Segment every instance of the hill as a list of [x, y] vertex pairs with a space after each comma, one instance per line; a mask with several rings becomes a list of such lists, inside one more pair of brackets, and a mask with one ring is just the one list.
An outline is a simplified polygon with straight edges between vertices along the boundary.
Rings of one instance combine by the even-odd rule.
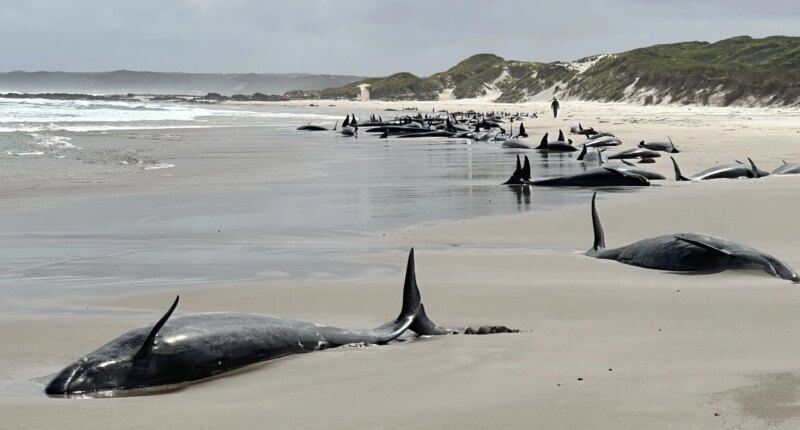
[[463, 61], [446, 71], [422, 78], [406, 72], [382, 78], [370, 78], [319, 91], [289, 93], [294, 98], [366, 98], [388, 100], [431, 100], [484, 98], [498, 102], [520, 102], [557, 96], [569, 99], [604, 101], [622, 101], [646, 104], [673, 103], [728, 106], [726, 105], [800, 106], [800, 37], [775, 36], [759, 39], [741, 36], [715, 42], [687, 42], [652, 46], [620, 53], [596, 55], [571, 62], [544, 63], [506, 60], [493, 54], [478, 54]]
[[262, 93], [267, 94], [282, 94], [291, 90], [317, 90], [344, 85], [364, 78], [356, 76], [297, 74], [222, 74], [145, 72], [121, 70], [110, 72], [88, 73], [60, 72], [26, 72], [20, 71], [0, 73], [0, 92], [37, 93], [130, 94], [169, 94], [202, 95], [209, 93], [218, 93], [224, 95]]

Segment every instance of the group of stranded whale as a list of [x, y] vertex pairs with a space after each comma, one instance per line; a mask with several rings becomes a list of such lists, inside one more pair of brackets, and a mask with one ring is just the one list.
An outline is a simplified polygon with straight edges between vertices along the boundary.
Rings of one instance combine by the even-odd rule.
[[[46, 385], [45, 392], [53, 396], [112, 396], [124, 394], [145, 394], [154, 389], [168, 389], [203, 380], [254, 364], [294, 354], [316, 351], [358, 343], [387, 344], [410, 331], [420, 336], [448, 335], [456, 331], [435, 324], [425, 313], [416, 279], [413, 247], [408, 255], [401, 311], [396, 318], [376, 328], [360, 330], [340, 328], [258, 314], [222, 312], [174, 315], [179, 297], [155, 324], [131, 330], [67, 366]], [[617, 248], [607, 249], [604, 232], [597, 212], [595, 191], [591, 203], [591, 216], [595, 240], [585, 255], [650, 269], [685, 272], [717, 272], [729, 269], [758, 268], [770, 275], [798, 283], [800, 278], [795, 270], [777, 258], [748, 246], [724, 239], [698, 233], [677, 233], [648, 238]], [[578, 161], [599, 163], [599, 167], [575, 175], [535, 180], [531, 178], [531, 165], [527, 155], [522, 160], [518, 154], [514, 173], [505, 184], [515, 186], [571, 186], [575, 187], [648, 186], [651, 180], [665, 180], [662, 175], [639, 168], [624, 160], [637, 158], [643, 160], [658, 158], [660, 152], [679, 153], [673, 142], [641, 142], [637, 148], [606, 157], [602, 153], [608, 147], [621, 145], [621, 141], [609, 133], [601, 133], [579, 126], [571, 132], [586, 136]], [[511, 115], [448, 114], [446, 118], [414, 116], [388, 122], [374, 116], [361, 126], [375, 127], [384, 135], [429, 137], [478, 135], [481, 128], [494, 129], [500, 120]], [[718, 166], [688, 177], [684, 177], [673, 157], [676, 180], [704, 180], [720, 178], [758, 178], [770, 174], [758, 169], [753, 162]], [[503, 147], [559, 152], [578, 152], [577, 148], [560, 131], [558, 141], [550, 142], [546, 133], [537, 148], [526, 147], [518, 138], [526, 131], [520, 125], [520, 133], [505, 140]], [[359, 127], [355, 115], [348, 116], [339, 131], [347, 135], [356, 135]], [[785, 162], [771, 174], [800, 174], [800, 165]], [[326, 128], [310, 125], [299, 128], [308, 131], [322, 131]], [[602, 164], [609, 159], [619, 159], [623, 164], [610, 166]]]

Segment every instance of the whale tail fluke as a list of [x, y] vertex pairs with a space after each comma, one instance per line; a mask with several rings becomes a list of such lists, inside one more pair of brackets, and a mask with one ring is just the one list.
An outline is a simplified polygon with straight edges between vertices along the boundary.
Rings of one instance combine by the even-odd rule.
[[593, 227], [594, 237], [594, 242], [592, 248], [587, 251], [587, 255], [593, 256], [604, 250], [606, 245], [605, 246], [604, 232], [598, 215], [596, 209], [596, 191], [592, 198], [591, 210]]
[[688, 177], [683, 176], [679, 167], [676, 161], [673, 157], [670, 157], [672, 161], [673, 164], [676, 177], [676, 181], [689, 181]]

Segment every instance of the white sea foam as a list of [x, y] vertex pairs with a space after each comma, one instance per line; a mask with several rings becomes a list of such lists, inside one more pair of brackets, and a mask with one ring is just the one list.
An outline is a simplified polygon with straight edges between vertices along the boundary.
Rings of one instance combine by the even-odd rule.
[[172, 168], [176, 166], [174, 164], [166, 163], [157, 163], [152, 165], [151, 165], [144, 168], [144, 170], [156, 170], [161, 169]]
[[[186, 128], [200, 128], [234, 126], [242, 126], [244, 121], [251, 125], [260, 119], [319, 120], [333, 120], [339, 118], [334, 116], [299, 113], [261, 112], [235, 108], [225, 109], [211, 108], [181, 104], [129, 101], [50, 100], [46, 99], [0, 99], [0, 133], [21, 132], [33, 133], [52, 131], [63, 131], [78, 132], [145, 129]], [[236, 118], [236, 120], [212, 123], [214, 117]]]
[[51, 148], [74, 149], [77, 147], [70, 143], [71, 139], [70, 137], [54, 135], [44, 135], [36, 133], [31, 133], [30, 136], [34, 139], [33, 143], [37, 145]]

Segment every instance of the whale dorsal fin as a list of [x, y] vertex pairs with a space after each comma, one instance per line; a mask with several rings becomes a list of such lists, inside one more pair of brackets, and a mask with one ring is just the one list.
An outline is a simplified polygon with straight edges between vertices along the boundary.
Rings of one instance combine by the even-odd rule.
[[702, 242], [676, 235], [675, 238], [681, 241], [697, 246], [706, 250], [723, 254], [727, 256], [731, 256], [732, 255], [729, 251], [710, 245], [706, 243]]
[[540, 145], [536, 148], [542, 149], [546, 149], [548, 145], [548, 133], [545, 133], [540, 142]]
[[401, 311], [398, 319], [409, 317], [417, 313], [420, 303], [420, 293], [416, 282], [415, 269], [414, 248], [412, 247], [409, 253], [407, 264], [406, 274], [404, 283], [403, 302]]
[[760, 178], [761, 176], [759, 173], [759, 171], [752, 159], [748, 158], [747, 158], [752, 168], [752, 170], [754, 178]]
[[144, 358], [153, 349], [155, 338], [159, 331], [167, 321], [177, 306], [180, 297], [176, 295], [176, 299], [168, 310], [156, 323], [148, 335], [140, 348], [134, 356], [134, 360]]
[[583, 161], [587, 152], [587, 149], [585, 144], [582, 145], [582, 149], [581, 151], [577, 158], [578, 161]]
[[670, 156], [671, 159], [673, 164], [676, 177], [676, 181], [689, 181], [688, 177], [683, 176], [679, 167], [674, 157]]
[[587, 253], [591, 255], [605, 249], [604, 232], [598, 215], [596, 209], [596, 191], [592, 198], [591, 210], [593, 227], [594, 237], [594, 242], [592, 247]]
[[524, 162], [522, 170], [522, 179], [526, 180], [530, 180], [531, 178], [531, 166], [528, 158], [527, 155], [524, 158]]

